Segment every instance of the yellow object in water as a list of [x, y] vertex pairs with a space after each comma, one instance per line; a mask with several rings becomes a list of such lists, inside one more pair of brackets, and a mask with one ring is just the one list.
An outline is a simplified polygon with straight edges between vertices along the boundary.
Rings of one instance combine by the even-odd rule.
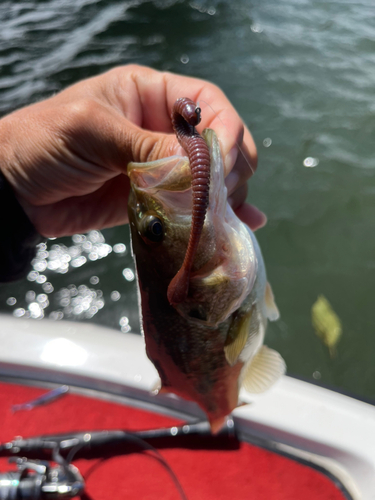
[[316, 334], [328, 348], [331, 356], [334, 357], [336, 353], [336, 346], [342, 334], [342, 326], [339, 318], [332, 308], [329, 302], [323, 295], [319, 295], [317, 301], [313, 304], [311, 312], [312, 314], [312, 323], [315, 330]]

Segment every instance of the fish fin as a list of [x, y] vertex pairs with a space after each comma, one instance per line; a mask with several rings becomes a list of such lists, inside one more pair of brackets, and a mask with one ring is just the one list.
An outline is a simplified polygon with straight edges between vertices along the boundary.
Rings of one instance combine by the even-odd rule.
[[239, 318], [235, 318], [233, 323], [228, 334], [224, 348], [225, 357], [227, 361], [230, 366], [234, 366], [238, 360], [239, 357], [245, 346], [248, 339], [253, 309], [250, 310], [250, 311]]
[[267, 312], [267, 316], [270, 321], [275, 321], [279, 319], [280, 315], [277, 305], [276, 305], [272, 289], [268, 281], [266, 285], [264, 300], [265, 299], [266, 308]]
[[278, 352], [263, 345], [261, 348], [251, 361], [249, 365], [245, 368], [245, 372], [243, 382], [243, 386], [249, 393], [260, 393], [269, 389], [286, 371], [286, 366], [284, 360]]

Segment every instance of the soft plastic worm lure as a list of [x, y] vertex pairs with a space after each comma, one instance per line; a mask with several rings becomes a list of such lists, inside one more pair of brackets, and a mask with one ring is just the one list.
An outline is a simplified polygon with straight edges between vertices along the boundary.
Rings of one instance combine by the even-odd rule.
[[204, 222], [209, 200], [210, 170], [210, 155], [208, 147], [204, 140], [196, 130], [195, 126], [199, 124], [201, 120], [201, 111], [191, 99], [187, 98], [180, 98], [174, 104], [171, 117], [173, 127], [180, 145], [185, 149], [189, 159], [192, 176], [192, 190], [193, 200], [192, 223], [188, 245], [183, 264], [178, 272], [174, 277], [168, 287], [168, 299], [171, 305], [175, 305], [184, 301], [188, 293], [190, 274], [196, 251], [197, 250]]
[[22, 410], [31, 410], [36, 407], [49, 403], [59, 398], [64, 395], [69, 391], [69, 387], [67, 385], [63, 385], [48, 392], [40, 396], [33, 400], [24, 403], [18, 404], [12, 406], [12, 411], [14, 412]]

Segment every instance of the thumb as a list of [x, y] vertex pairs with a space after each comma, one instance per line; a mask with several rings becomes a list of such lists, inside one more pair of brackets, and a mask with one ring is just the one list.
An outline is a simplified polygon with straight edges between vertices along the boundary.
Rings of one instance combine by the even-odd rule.
[[[147, 162], [178, 154], [182, 155], [186, 154], [179, 144], [174, 134], [155, 132], [141, 128], [122, 115], [117, 110], [89, 100], [68, 106], [59, 113], [53, 108], [47, 110], [48, 118], [52, 123], [51, 127], [44, 127], [47, 136], [46, 141], [52, 150], [51, 154], [56, 155], [57, 150], [58, 161], [63, 159], [63, 163], [69, 163], [73, 161], [75, 173], [79, 175], [76, 185], [78, 191], [70, 194], [75, 196], [86, 194], [96, 189], [101, 183], [109, 180], [121, 173], [126, 173], [128, 162]], [[63, 140], [55, 144], [56, 138], [61, 136]], [[85, 180], [85, 189], [80, 181]], [[86, 163], [81, 165], [81, 159]]]
[[125, 148], [120, 146], [123, 151], [126, 151], [126, 158], [125, 165], [121, 161], [121, 168], [122, 172], [126, 173], [127, 164], [131, 161], [141, 163], [153, 161], [175, 155], [185, 156], [187, 154], [179, 144], [174, 134], [167, 134], [146, 130], [128, 121], [124, 130], [124, 134]]
[[80, 113], [79, 120], [74, 120], [69, 132], [69, 147], [78, 153], [80, 157], [96, 165], [100, 165], [102, 169], [101, 173], [107, 181], [120, 173], [127, 173], [127, 166], [129, 162], [144, 163], [175, 155], [182, 155], [186, 154], [179, 144], [174, 134], [156, 132], [141, 128], [122, 115], [115, 109], [97, 105], [90, 102], [89, 113]]

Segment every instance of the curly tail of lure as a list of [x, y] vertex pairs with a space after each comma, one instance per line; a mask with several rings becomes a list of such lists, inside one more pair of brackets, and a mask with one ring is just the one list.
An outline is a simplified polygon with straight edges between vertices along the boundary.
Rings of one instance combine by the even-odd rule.
[[188, 245], [183, 264], [178, 272], [169, 284], [167, 295], [170, 305], [176, 305], [182, 302], [186, 299], [188, 293], [190, 276], [191, 269], [198, 246], [205, 218], [209, 200], [210, 170], [210, 155], [208, 147], [204, 140], [195, 129], [195, 126], [200, 123], [201, 117], [201, 111], [191, 99], [187, 98], [180, 98], [174, 104], [171, 117], [173, 127], [179, 142], [186, 152], [189, 159], [192, 176], [192, 190], [193, 200], [192, 223]]

